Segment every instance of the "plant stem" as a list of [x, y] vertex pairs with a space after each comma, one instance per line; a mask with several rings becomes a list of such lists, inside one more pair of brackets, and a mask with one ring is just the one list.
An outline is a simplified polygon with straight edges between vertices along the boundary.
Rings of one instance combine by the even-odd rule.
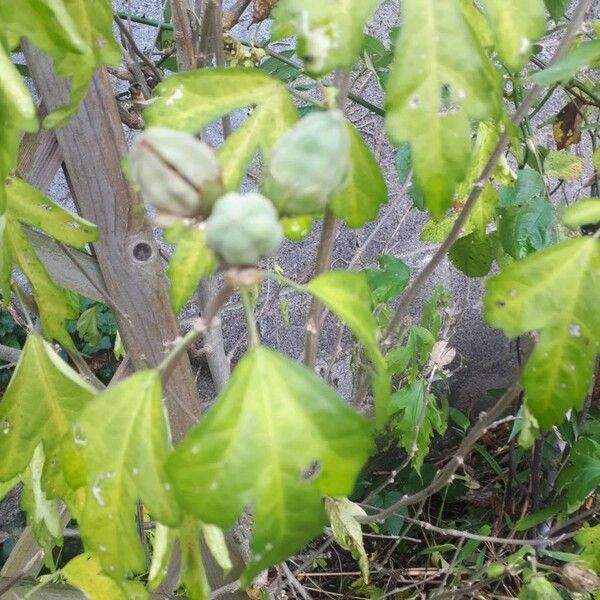
[[177, 55], [178, 71], [193, 70], [196, 66], [196, 57], [194, 49], [192, 24], [190, 17], [190, 8], [187, 0], [171, 0], [172, 19], [174, 35], [177, 47]]
[[[362, 106], [375, 114], [384, 117], [386, 111], [382, 108], [373, 104], [367, 100], [348, 90], [347, 94], [347, 98], [353, 102]], [[267, 47], [264, 47], [265, 52], [270, 56], [292, 67], [296, 68], [305, 74], [301, 64]]]
[[181, 338], [177, 342], [173, 348], [157, 367], [161, 374], [164, 382], [168, 379], [178, 359], [196, 340], [207, 332], [215, 325], [214, 321], [219, 311], [231, 296], [233, 288], [225, 284], [218, 292], [204, 314], [202, 319], [197, 320], [195, 326]]
[[115, 14], [120, 18], [129, 20], [135, 23], [146, 25], [157, 28], [160, 28], [167, 31], [173, 31], [173, 25], [166, 23], [162, 23], [162, 24], [158, 21], [150, 19], [136, 15], [130, 15], [124, 11], [117, 11]]
[[244, 310], [248, 329], [249, 345], [251, 348], [260, 345], [260, 339], [257, 327], [253, 304], [251, 299], [249, 290], [246, 288], [240, 288], [240, 294]]

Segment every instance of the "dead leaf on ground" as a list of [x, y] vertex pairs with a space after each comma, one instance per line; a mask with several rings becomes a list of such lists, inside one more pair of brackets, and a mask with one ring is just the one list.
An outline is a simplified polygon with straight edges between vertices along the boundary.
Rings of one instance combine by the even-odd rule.
[[268, 18], [271, 11], [277, 2], [279, 0], [253, 0], [253, 23], [257, 23], [263, 21]]

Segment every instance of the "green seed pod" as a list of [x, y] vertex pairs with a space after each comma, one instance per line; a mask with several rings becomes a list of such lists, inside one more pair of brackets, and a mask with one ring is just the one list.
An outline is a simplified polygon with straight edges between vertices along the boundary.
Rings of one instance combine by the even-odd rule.
[[144, 201], [162, 212], [185, 217], [195, 217], [209, 214], [212, 205], [223, 192], [220, 164], [212, 148], [190, 134], [160, 127], [148, 128], [137, 138], [129, 155], [130, 170], [133, 181], [139, 186]]
[[341, 112], [337, 110], [313, 113], [303, 119], [282, 136], [272, 151], [264, 184], [265, 194], [271, 199], [282, 216], [297, 216], [318, 213], [324, 210], [335, 193], [341, 189], [346, 181], [350, 166], [349, 149], [350, 142], [345, 120]]
[[268, 199], [257, 193], [240, 194], [236, 193], [228, 193], [217, 201], [214, 206], [210, 217], [206, 222], [206, 235], [207, 245], [211, 248], [228, 264], [243, 266], [256, 264], [260, 258], [274, 253], [280, 245], [283, 239], [283, 233], [276, 210]]

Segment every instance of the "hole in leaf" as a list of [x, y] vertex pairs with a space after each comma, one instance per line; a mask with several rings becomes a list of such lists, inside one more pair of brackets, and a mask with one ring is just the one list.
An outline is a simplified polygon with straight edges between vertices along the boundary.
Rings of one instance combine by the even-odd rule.
[[306, 481], [312, 481], [317, 477], [321, 470], [321, 464], [319, 460], [313, 460], [305, 470], [301, 478]]

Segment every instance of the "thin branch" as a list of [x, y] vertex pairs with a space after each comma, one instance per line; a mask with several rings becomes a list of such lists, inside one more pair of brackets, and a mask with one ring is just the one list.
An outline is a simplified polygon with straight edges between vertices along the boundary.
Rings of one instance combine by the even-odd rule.
[[21, 354], [21, 350], [19, 349], [0, 344], [0, 360], [12, 364], [16, 364], [19, 359]]
[[513, 384], [496, 404], [487, 412], [482, 412], [476, 425], [472, 428], [448, 463], [438, 472], [431, 483], [423, 489], [410, 496], [405, 496], [385, 509], [377, 509], [376, 514], [357, 518], [357, 521], [364, 523], [378, 523], [395, 514], [402, 508], [419, 503], [436, 493], [451, 482], [457, 469], [463, 465], [466, 457], [472, 449], [474, 445], [494, 424], [501, 415], [511, 404], [520, 392], [521, 387], [517, 384]]
[[[333, 248], [338, 230], [339, 224], [334, 215], [328, 210], [323, 221], [321, 236], [317, 254], [317, 257], [313, 276], [316, 276], [330, 269]], [[315, 368], [320, 332], [319, 324], [324, 307], [317, 299], [312, 298], [309, 313], [305, 328], [306, 329], [303, 361], [305, 365], [311, 369]]]
[[233, 28], [240, 20], [246, 10], [250, 4], [251, 0], [237, 0], [236, 4], [229, 10], [223, 15], [223, 30], [227, 31]]
[[554, 538], [546, 539], [548, 538], [534, 540], [528, 539], [505, 538], [493, 536], [487, 536], [459, 530], [452, 528], [442, 528], [434, 525], [428, 522], [412, 518], [402, 514], [396, 513], [394, 517], [418, 526], [427, 531], [433, 532], [446, 537], [453, 537], [478, 541], [496, 544], [519, 546], [552, 546], [572, 537], [575, 533], [562, 534]]

